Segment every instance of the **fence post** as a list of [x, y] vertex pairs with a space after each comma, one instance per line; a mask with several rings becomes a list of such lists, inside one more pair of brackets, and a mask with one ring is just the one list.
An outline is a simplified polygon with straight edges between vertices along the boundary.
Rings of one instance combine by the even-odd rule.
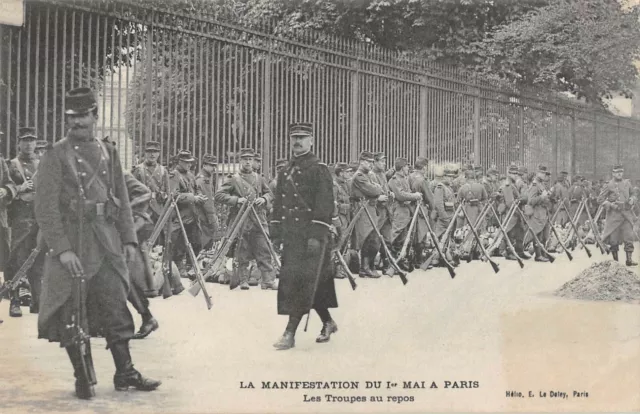
[[481, 165], [481, 157], [480, 150], [481, 152], [480, 141], [480, 106], [481, 102], [480, 97], [480, 89], [475, 87], [474, 106], [474, 118], [473, 116], [474, 124], [473, 138], [474, 140], [474, 165]]
[[593, 157], [593, 162], [594, 180], [597, 180], [597, 144], [598, 146], [597, 137], [597, 113], [594, 112], [594, 136]]
[[576, 173], [576, 158], [577, 144], [576, 140], [575, 121], [575, 109], [573, 109], [571, 117], [571, 172], [572, 178]]
[[[152, 97], [153, 91], [152, 80], [154, 76], [152, 63], [153, 57], [152, 51], [153, 43], [153, 33], [154, 29], [153, 25], [149, 25], [148, 27], [146, 51], [146, 76], [147, 80], [146, 91], [146, 102], [147, 100], [146, 109], [146, 118], [145, 132], [144, 136], [146, 141], [150, 141], [152, 137], [151, 131], [152, 127], [152, 110], [153, 102]], [[144, 146], [143, 142], [138, 142], [137, 148], [134, 141], [134, 155], [137, 149], [138, 153], [142, 153]], [[125, 163], [129, 164], [129, 156], [127, 156]], [[129, 168], [128, 164], [126, 168]]]
[[359, 147], [358, 143], [359, 139], [360, 116], [360, 63], [358, 58], [351, 63], [355, 70], [351, 74], [351, 109], [350, 107], [351, 113], [350, 138], [349, 146], [350, 160], [357, 160], [359, 156]]
[[519, 149], [520, 153], [519, 155], [520, 165], [523, 166], [525, 165], [525, 153], [524, 132], [525, 128], [524, 117], [524, 106], [520, 104], [519, 109]]
[[270, 177], [274, 177], [274, 171], [272, 171], [271, 153], [272, 111], [272, 100], [271, 96], [272, 88], [272, 84], [271, 65], [272, 61], [271, 52], [268, 52], [264, 61], [263, 84], [263, 94], [264, 98], [263, 103], [262, 124], [261, 129], [262, 129], [261, 152], [262, 150], [263, 163], [267, 161], [267, 170]]
[[558, 140], [559, 142], [558, 126], [559, 108], [556, 103], [556, 107], [554, 117], [554, 138], [552, 150], [552, 156], [553, 160], [552, 165], [552, 175], [554, 180], [556, 180], [558, 176]]
[[620, 124], [620, 120], [618, 117], [617, 121], [616, 130], [616, 164], [621, 164], [621, 145]]
[[427, 143], [428, 135], [427, 137], [428, 119], [428, 88], [424, 85], [425, 81], [425, 78], [421, 78], [420, 92], [419, 113], [419, 125], [418, 138], [419, 140], [418, 155], [422, 157], [427, 157]]

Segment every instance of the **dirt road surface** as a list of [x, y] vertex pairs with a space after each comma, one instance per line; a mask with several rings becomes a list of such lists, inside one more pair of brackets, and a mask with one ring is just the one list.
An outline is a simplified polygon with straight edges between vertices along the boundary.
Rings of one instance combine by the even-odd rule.
[[[98, 378], [97, 397], [89, 402], [77, 400], [73, 395], [73, 374], [64, 350], [36, 337], [36, 316], [26, 312], [22, 318], [8, 318], [8, 301], [0, 302], [0, 314], [4, 322], [0, 327], [0, 412], [192, 413], [207, 412], [339, 412], [512, 411], [640, 411], [640, 305], [566, 300], [554, 297], [551, 292], [603, 257], [597, 253], [589, 260], [582, 251], [576, 251], [572, 262], [560, 255], [553, 265], [528, 261], [522, 271], [515, 262], [498, 261], [502, 270], [496, 275], [487, 263], [461, 264], [453, 281], [444, 269], [412, 272], [405, 287], [398, 278], [357, 279], [358, 289], [352, 292], [346, 279], [337, 281], [339, 308], [331, 312], [340, 327], [329, 343], [315, 344], [321, 325], [317, 314], [312, 314], [307, 333], [300, 326], [295, 349], [277, 352], [272, 346], [284, 329], [286, 318], [276, 315], [276, 291], [230, 291], [227, 286], [208, 284], [215, 306], [208, 312], [203, 299], [185, 294], [165, 300], [152, 299], [152, 310], [161, 327], [146, 339], [131, 342], [135, 366], [146, 375], [164, 381], [156, 392], [116, 392], [112, 386], [113, 361], [102, 339], [93, 339], [93, 351]], [[358, 381], [359, 389], [262, 389], [264, 381]], [[328, 402], [326, 395], [367, 398], [367, 402]], [[405, 382], [423, 384], [425, 388], [405, 388]], [[367, 388], [367, 382], [381, 381], [380, 388]], [[521, 397], [506, 397], [509, 391], [522, 393]], [[382, 402], [370, 402], [370, 396], [382, 396]], [[318, 396], [321, 402], [304, 402]], [[462, 388], [462, 380], [473, 388]], [[405, 397], [401, 404], [395, 396]]]

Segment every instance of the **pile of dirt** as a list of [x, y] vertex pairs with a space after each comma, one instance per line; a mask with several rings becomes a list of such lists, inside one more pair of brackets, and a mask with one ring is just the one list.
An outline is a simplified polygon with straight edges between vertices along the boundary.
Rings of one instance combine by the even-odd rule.
[[557, 296], [574, 299], [604, 301], [615, 301], [636, 302], [640, 301], [640, 276], [638, 276], [636, 268], [629, 268], [615, 261], [609, 260], [602, 262], [596, 263], [583, 271], [576, 277], [565, 284], [553, 293]]

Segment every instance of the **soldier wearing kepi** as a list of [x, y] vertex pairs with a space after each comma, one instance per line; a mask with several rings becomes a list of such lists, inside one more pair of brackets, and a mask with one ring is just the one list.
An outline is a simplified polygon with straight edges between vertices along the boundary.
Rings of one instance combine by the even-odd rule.
[[[387, 199], [383, 200], [378, 200], [377, 206], [378, 220], [378, 229], [388, 247], [391, 243], [391, 233], [392, 229], [391, 214], [389, 207], [391, 203], [393, 195], [389, 190], [386, 172], [386, 157], [384, 153], [380, 152], [374, 154], [374, 162], [372, 172], [372, 177], [373, 181], [380, 185]], [[381, 258], [380, 269], [385, 269], [389, 267], [390, 263], [386, 255], [384, 248], [380, 244], [380, 256]]]
[[283, 240], [284, 244], [282, 265], [278, 295], [278, 314], [290, 316], [283, 336], [273, 346], [279, 350], [291, 349], [295, 344], [295, 333], [303, 315], [313, 308], [321, 318], [323, 325], [320, 335], [315, 339], [317, 343], [329, 342], [331, 334], [337, 331], [338, 327], [331, 317], [328, 309], [338, 307], [333, 276], [330, 271], [333, 230], [331, 225], [334, 206], [333, 187], [330, 170], [310, 151], [313, 144], [313, 130], [311, 124], [302, 123], [290, 125], [289, 134], [293, 155], [286, 169], [279, 174], [274, 203], [274, 220], [272, 224], [276, 230], [274, 238]]
[[[126, 262], [135, 256], [137, 241], [128, 195], [117, 150], [109, 144], [96, 139], [95, 132], [98, 110], [93, 92], [87, 88], [77, 88], [68, 92], [65, 101], [68, 130], [67, 137], [57, 142], [47, 151], [39, 166], [35, 204], [36, 217], [48, 248], [38, 324], [39, 337], [55, 342], [66, 348], [74, 369], [76, 380], [76, 396], [87, 400], [95, 395], [92, 385], [84, 379], [81, 355], [69, 326], [73, 326], [72, 278], [84, 278], [86, 298], [80, 303], [87, 307], [88, 326], [82, 327], [87, 332], [102, 331], [113, 357], [116, 368], [114, 383], [116, 390], [122, 391], [134, 386], [138, 390], [151, 391], [158, 387], [161, 382], [145, 378], [134, 368], [129, 349], [129, 341], [134, 333], [133, 318], [126, 305], [130, 281]], [[84, 251], [80, 258], [75, 254], [80, 247]]]
[[[572, 220], [577, 212], [580, 204], [583, 199], [588, 199], [589, 193], [583, 178], [580, 174], [573, 177], [573, 182], [568, 191], [569, 207], [568, 206], [570, 217]], [[587, 200], [587, 204], [580, 215], [577, 219], [575, 224], [578, 226], [582, 226], [588, 218], [588, 215], [585, 209], [590, 207]]]
[[[10, 253], [10, 240], [11, 236], [7, 214], [7, 206], [17, 194], [17, 189], [10, 176], [8, 167], [4, 158], [0, 155], [0, 272], [4, 272], [6, 263], [8, 261]], [[1, 318], [0, 323], [2, 323]]]
[[[369, 211], [374, 223], [379, 223], [378, 218], [377, 205], [378, 201], [387, 201], [388, 199], [381, 186], [372, 180], [370, 172], [374, 161], [374, 157], [372, 153], [368, 151], [363, 151], [360, 156], [360, 164], [350, 183], [350, 192], [353, 201], [360, 204]], [[375, 269], [374, 263], [377, 253], [381, 246], [381, 242], [375, 231], [372, 223], [366, 214], [361, 214], [358, 218], [354, 229], [355, 249], [360, 251], [361, 258], [360, 273], [360, 277], [378, 278], [381, 276]]]
[[[515, 164], [511, 164], [508, 169], [507, 173], [508, 175], [500, 187], [499, 192], [501, 193], [500, 202], [498, 208], [499, 214], [503, 214], [510, 210], [514, 202], [520, 204], [521, 195], [516, 184], [519, 178], [520, 170]], [[524, 259], [529, 259], [530, 257], [524, 253], [523, 243], [524, 231], [518, 215], [514, 214], [507, 224], [505, 223], [504, 227], [510, 240], [513, 244], [518, 256]], [[507, 248], [507, 244], [504, 239], [500, 247], [501, 255], [507, 260], [516, 260], [516, 258], [511, 250]]]
[[[396, 172], [389, 182], [389, 189], [394, 194], [392, 211], [393, 211], [391, 239], [391, 244], [390, 248], [393, 255], [398, 256], [401, 250], [408, 231], [415, 210], [412, 207], [412, 203], [422, 199], [422, 194], [419, 192], [412, 192], [408, 181], [409, 169], [407, 159], [398, 157], [395, 161], [394, 166]], [[388, 275], [393, 275], [396, 271], [390, 264], [384, 273]]]
[[[457, 175], [456, 167], [448, 164], [441, 173], [439, 170], [436, 176], [440, 175], [440, 180], [435, 186], [433, 191], [434, 199], [434, 207], [431, 213], [431, 218], [434, 223], [433, 231], [438, 239], [441, 240], [451, 221], [454, 220], [455, 206], [455, 193], [451, 187], [451, 182]], [[445, 252], [449, 252], [448, 248]]]
[[[206, 197], [200, 191], [196, 185], [195, 177], [191, 171], [191, 167], [195, 159], [189, 150], [183, 150], [178, 153], [178, 163], [175, 168], [170, 174], [170, 185], [171, 191], [176, 197], [175, 201], [180, 212], [173, 214], [180, 214], [189, 241], [196, 257], [200, 251], [201, 231], [200, 223], [197, 213], [197, 206], [204, 204]], [[187, 277], [187, 273], [193, 264], [189, 260], [187, 265], [183, 262], [187, 257], [187, 242], [184, 238], [178, 219], [175, 218], [171, 229], [172, 245], [172, 257], [180, 273], [181, 277]]]
[[[418, 157], [414, 163], [414, 171], [409, 175], [408, 180], [411, 191], [420, 193], [422, 196], [422, 201], [425, 205], [425, 213], [429, 214], [428, 212], [433, 210], [434, 202], [433, 194], [430, 188], [430, 182], [426, 176], [428, 164], [428, 160], [423, 157]], [[419, 214], [416, 225], [416, 239], [414, 250], [416, 254], [415, 263], [419, 265], [424, 261], [423, 254], [426, 244], [427, 238], [429, 234], [426, 219], [422, 214]]]
[[345, 163], [337, 163], [335, 167], [334, 194], [337, 212], [337, 217], [339, 221], [336, 224], [340, 234], [340, 244], [346, 236], [345, 233], [351, 220], [351, 203], [348, 182], [345, 176], [345, 171], [349, 166]]
[[606, 216], [605, 225], [602, 235], [602, 239], [608, 243], [614, 260], [618, 261], [619, 244], [623, 243], [626, 256], [626, 266], [635, 266], [638, 264], [632, 260], [632, 255], [634, 248], [634, 244], [633, 217], [631, 209], [636, 203], [638, 198], [638, 194], [633, 194], [631, 182], [627, 179], [623, 179], [624, 171], [622, 165], [615, 165], [612, 171], [613, 179], [604, 185], [598, 198], [598, 203], [602, 205], [606, 210]]
[[244, 147], [241, 151], [241, 170], [226, 181], [215, 195], [215, 200], [230, 206], [229, 217], [229, 223], [232, 223], [242, 204], [255, 199], [253, 206], [257, 214], [250, 213], [243, 224], [242, 233], [236, 241], [235, 252], [234, 271], [238, 272], [241, 290], [249, 290], [249, 277], [248, 264], [251, 259], [255, 259], [261, 274], [261, 288], [265, 290], [277, 290], [277, 284], [268, 243], [270, 242], [264, 235], [260, 227], [261, 225], [266, 232], [268, 228], [266, 216], [267, 202], [271, 201], [273, 196], [264, 178], [254, 171], [254, 149]]
[[47, 149], [49, 144], [47, 140], [37, 140], [36, 142], [35, 153], [37, 158], [39, 159], [43, 156]]
[[[547, 189], [545, 184], [550, 173], [545, 165], [539, 165], [534, 181], [530, 185], [527, 191], [527, 204], [524, 212], [531, 230], [536, 234], [540, 242], [545, 245], [549, 236], [550, 226], [548, 225], [549, 217], [549, 212], [552, 206], [551, 195]], [[542, 254], [542, 246], [535, 245], [535, 261], [542, 262], [549, 262], [548, 258]], [[531, 238], [525, 238], [524, 245], [526, 246]]]
[[[24, 127], [18, 129], [18, 145], [19, 151], [17, 156], [9, 162], [9, 173], [19, 192], [8, 207], [8, 214], [11, 231], [11, 252], [5, 273], [5, 278], [11, 279], [26, 260], [33, 249], [37, 246], [38, 230], [34, 209], [35, 189], [34, 181], [39, 162], [36, 156], [35, 151], [37, 137], [34, 128]], [[19, 291], [26, 290], [30, 285], [31, 293], [31, 304], [30, 309], [31, 313], [38, 313], [42, 271], [41, 260], [39, 258], [27, 272], [28, 282], [10, 292], [10, 316], [15, 317], [23, 316], [20, 308], [21, 300], [19, 296]]]
[[145, 144], [144, 162], [134, 167], [133, 172], [134, 177], [144, 185], [151, 191], [150, 210], [151, 218], [156, 222], [159, 218], [168, 194], [170, 190], [170, 182], [168, 170], [158, 162], [161, 149], [160, 143], [156, 141], [147, 141]]
[[207, 249], [212, 245], [214, 237], [218, 227], [218, 220], [216, 215], [214, 198], [216, 190], [216, 179], [214, 172], [217, 166], [217, 159], [213, 155], [205, 154], [202, 160], [202, 166], [201, 170], [196, 178], [196, 186], [200, 193], [207, 198], [205, 202], [199, 205], [198, 213], [202, 231], [201, 245], [203, 249]]

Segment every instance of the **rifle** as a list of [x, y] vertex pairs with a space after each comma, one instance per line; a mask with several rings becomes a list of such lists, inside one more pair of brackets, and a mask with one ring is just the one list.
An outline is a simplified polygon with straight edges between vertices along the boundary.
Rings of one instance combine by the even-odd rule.
[[[580, 236], [579, 236], [577, 228], [574, 222], [569, 218], [570, 223], [575, 233], [577, 238], [581, 244], [584, 248], [589, 258], [593, 257], [590, 251]], [[569, 212], [564, 204], [563, 203], [561, 207], [565, 209], [568, 216], [570, 217], [570, 213]]]
[[[444, 249], [444, 241], [442, 244], [442, 249], [435, 234], [435, 233], [430, 225], [428, 216], [424, 210], [424, 207], [420, 204], [418, 207], [426, 222], [427, 228], [430, 235], [434, 242], [436, 251], [440, 256], [448, 270], [450, 275], [453, 280], [456, 274], [453, 267], [446, 257], [443, 251]], [[435, 255], [433, 253], [420, 267], [425, 266], [423, 270], [427, 268]], [[447, 231], [450, 232], [450, 229]], [[453, 217], [452, 220], [453, 223]]]
[[[476, 219], [473, 226], [477, 231], [480, 224], [486, 217], [489, 211], [489, 207], [493, 205], [490, 202], [485, 205]], [[471, 244], [468, 255], [467, 259], [467, 263], [470, 263], [472, 260], [473, 254], [475, 250], [475, 245], [474, 243], [475, 239], [471, 236], [473, 236], [471, 230], [463, 240], [460, 244], [461, 247], [471, 237]]]
[[349, 281], [352, 288], [352, 290], [356, 290], [357, 285], [355, 279], [352, 274], [342, 255], [340, 251], [336, 249], [336, 250], [333, 251], [334, 255], [338, 262], [338, 263], [343, 269], [345, 271]]
[[499, 218], [496, 211], [495, 210], [491, 204], [491, 210], [496, 219], [502, 234], [504, 237], [506, 241], [508, 246], [516, 258], [521, 268], [523, 268], [524, 264], [522, 260], [517, 253], [509, 237], [505, 228]]
[[[503, 227], [507, 226], [513, 217], [515, 213], [515, 208], [518, 202], [514, 200], [510, 208], [502, 221], [498, 220]], [[499, 247], [504, 237], [502, 231], [496, 238], [492, 244], [487, 250], [491, 255], [495, 249]]]
[[[212, 306], [211, 296], [207, 292], [204, 279], [201, 273], [199, 265], [196, 257], [190, 242], [180, 214], [176, 214], [182, 233], [195, 273], [196, 281], [193, 285], [198, 285], [199, 289], [194, 289], [193, 286], [189, 289], [189, 293], [196, 297], [201, 288], [209, 311]], [[178, 211], [178, 208], [173, 194], [170, 194], [170, 201], [172, 205], [172, 208]]]
[[552, 232], [553, 232], [557, 239], [560, 245], [569, 259], [571, 262], [573, 258], [571, 254], [560, 237], [556, 230], [554, 225], [549, 221], [549, 218], [547, 218], [547, 224], [549, 224]]
[[19, 286], [21, 282], [27, 278], [27, 272], [33, 265], [38, 255], [41, 251], [44, 245], [43, 239], [39, 239], [37, 245], [31, 252], [25, 261], [14, 275], [11, 280], [6, 281], [0, 288], [0, 302], [5, 294], [5, 292], [13, 290]]
[[[495, 273], [499, 273], [499, 266], [491, 258], [488, 254], [480, 239], [478, 234], [475, 228], [471, 222], [469, 217], [466, 212], [463, 206], [461, 210], [466, 220], [470, 227], [474, 237], [477, 243], [485, 256], [491, 265]], [[464, 199], [461, 203], [461, 205], [465, 205]]]
[[[439, 245], [439, 241], [435, 233], [431, 227], [429, 222], [429, 218], [426, 214], [423, 209], [421, 209], [423, 216], [425, 219], [429, 232], [438, 253], [433, 253], [421, 264], [420, 268], [423, 270], [427, 270], [427, 269], [435, 257], [436, 254], [440, 254], [440, 257], [444, 260], [447, 267], [451, 266], [448, 262], [445, 255], [443, 254], [445, 249], [444, 247], [445, 243], [449, 237], [454, 225], [455, 225], [455, 221], [461, 207], [460, 203], [454, 212], [454, 213], [446, 230], [440, 239], [444, 241]], [[450, 268], [449, 273], [452, 274], [452, 268]], [[452, 279], [455, 274], [453, 272]]]
[[[411, 221], [408, 231], [407, 236], [404, 242], [398, 258], [396, 258], [396, 261], [399, 261], [403, 259], [406, 255], [408, 247], [417, 219], [419, 213], [419, 209], [417, 207]], [[422, 201], [417, 201], [418, 205]]]
[[254, 216], [258, 225], [258, 226], [266, 240], [267, 244], [269, 250], [273, 260], [279, 270], [281, 268], [281, 264], [279, 259], [275, 251], [268, 234], [264, 228], [256, 211], [253, 205], [251, 204], [250, 209]]
[[[70, 324], [66, 326], [70, 333], [72, 347], [77, 350], [82, 367], [81, 372], [84, 382], [92, 386], [97, 384], [97, 380], [90, 351], [90, 335], [84, 331], [83, 327], [88, 325], [87, 320], [85, 299], [86, 279], [84, 273], [79, 277], [72, 276], [72, 311]], [[78, 230], [76, 252], [78, 259], [83, 257], [83, 248], [84, 214], [86, 198], [81, 183], [79, 183], [79, 193], [77, 210]]]
[[360, 205], [355, 215], [354, 215], [345, 232], [345, 236], [343, 238], [342, 244], [343, 245], [339, 246], [339, 250], [343, 253], [344, 253], [349, 243], [348, 242], [359, 217], [362, 213], [362, 209], [365, 208], [361, 205]]
[[[569, 229], [569, 231], [568, 235], [566, 239], [568, 241], [572, 241], [575, 232], [575, 235], [579, 240], [580, 238], [577, 231], [577, 226], [575, 226], [575, 223], [579, 218], [583, 211], [585, 207], [585, 205], [584, 201], [581, 201], [579, 205], [577, 210], [572, 219], [568, 210], [567, 208], [567, 213], [569, 216], [569, 220], [572, 221], [573, 226]], [[591, 257], [590, 253], [588, 257]]]
[[[597, 244], [603, 254], [610, 254], [610, 249], [603, 242], [600, 234], [597, 228], [597, 225], [591, 215], [589, 208], [585, 208], [590, 225], [592, 231]], [[596, 216], [595, 220], [598, 220], [601, 213], [603, 209], [600, 207], [596, 213]]]
[[400, 279], [405, 286], [408, 281], [406, 277], [406, 272], [402, 269], [401, 269], [396, 261], [393, 257], [381, 234], [376, 225], [376, 224], [366, 206], [363, 206], [365, 212], [377, 236], [380, 240], [386, 254], [392, 266], [398, 271]]
[[536, 234], [532, 231], [530, 226], [523, 213], [517, 205], [515, 209], [515, 210], [519, 215], [519, 216], [528, 229], [531, 233], [535, 243], [539, 246], [540, 246], [542, 252], [549, 260], [551, 264], [555, 261], [555, 257], [550, 254], [546, 249], [544, 245], [541, 243]]

